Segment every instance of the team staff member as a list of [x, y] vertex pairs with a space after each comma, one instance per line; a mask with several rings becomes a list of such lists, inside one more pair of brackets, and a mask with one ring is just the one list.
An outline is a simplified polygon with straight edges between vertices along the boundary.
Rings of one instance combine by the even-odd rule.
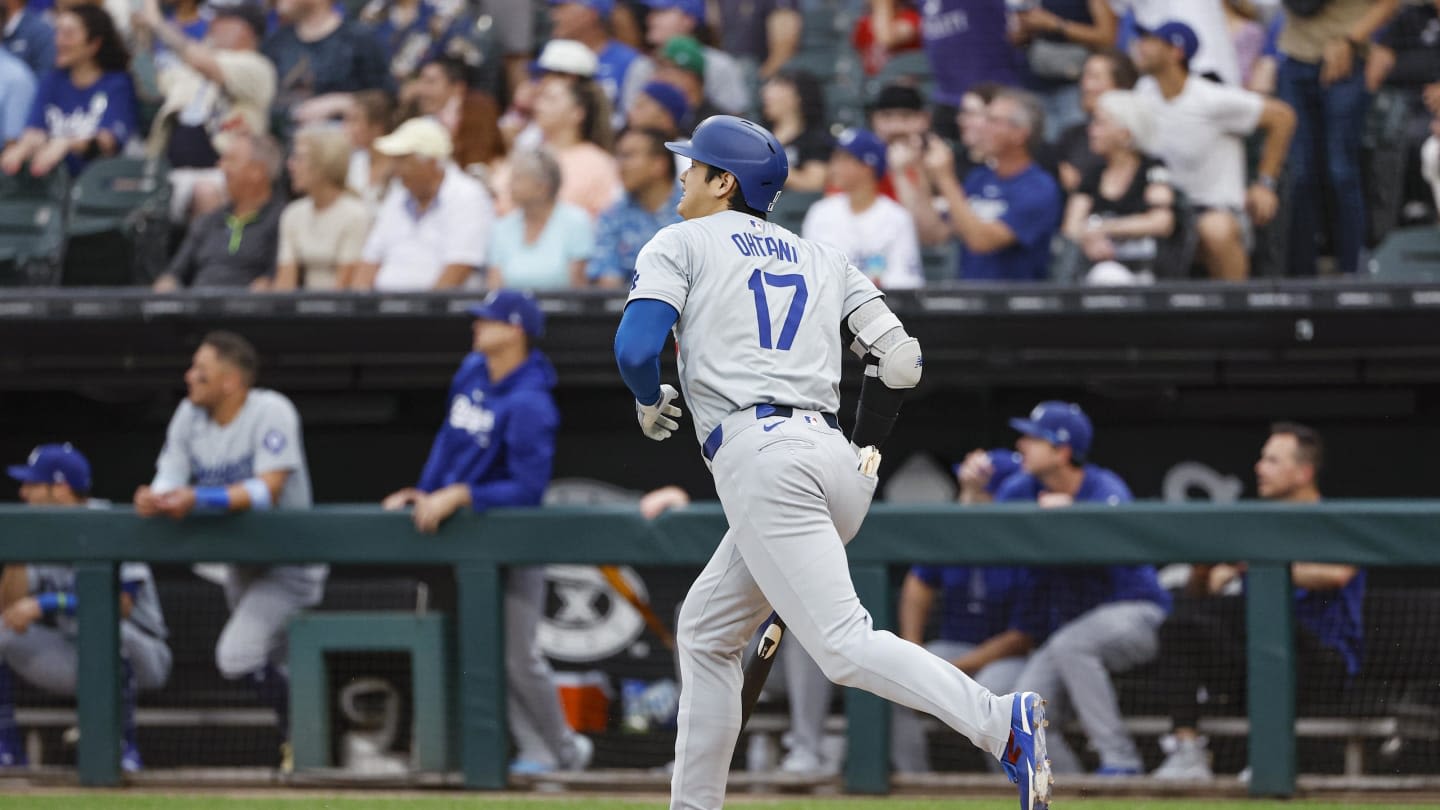
[[[288, 398], [275, 391], [254, 387], [258, 366], [257, 352], [242, 336], [218, 330], [205, 336], [185, 376], [188, 394], [171, 419], [152, 484], [139, 487], [134, 496], [135, 511], [142, 517], [166, 516], [180, 521], [194, 512], [215, 513], [310, 508], [312, 496], [298, 413]], [[248, 679], [264, 702], [276, 710], [282, 738], [288, 739], [288, 677], [284, 670], [286, 625], [293, 616], [321, 601], [328, 568], [324, 565], [296, 566], [230, 565], [223, 585], [231, 613], [218, 639], [215, 652], [217, 668], [226, 679]], [[283, 743], [280, 766], [287, 771], [291, 765], [288, 743]]]
[[[1048, 807], [1051, 788], [1039, 694], [994, 695], [940, 657], [874, 627], [850, 580], [845, 546], [857, 533], [877, 485], [878, 450], [894, 425], [905, 392], [919, 382], [924, 356], [873, 284], [836, 249], [812, 242], [765, 221], [790, 172], [783, 148], [773, 133], [745, 119], [715, 115], [700, 124], [691, 140], [666, 145], [691, 161], [678, 210], [685, 221], [665, 228], [643, 249], [614, 347], [622, 377], [635, 397], [637, 420], [649, 439], [664, 440], [679, 428], [678, 390], [660, 383], [660, 355], [673, 328], [679, 350], [679, 376], [730, 527], [683, 603], [677, 631], [681, 684], [671, 807], [711, 810], [723, 804], [726, 776], [740, 727], [743, 647], [773, 607], [829, 679], [932, 714], [1001, 761], [1018, 788], [1022, 810]], [[854, 434], [848, 442], [836, 420], [842, 349], [838, 325], [855, 335], [853, 346], [869, 360]]]
[[[1167, 683], [1173, 723], [1174, 749], [1152, 776], [1162, 779], [1195, 780], [1213, 778], [1205, 739], [1195, 731], [1200, 712], [1195, 696], [1202, 685], [1212, 694], [1227, 694], [1244, 700], [1246, 643], [1243, 595], [1230, 594], [1228, 587], [1245, 574], [1243, 563], [1193, 567], [1187, 594], [1160, 632], [1170, 676]], [[1366, 579], [1365, 570], [1349, 565], [1297, 562], [1291, 566], [1295, 602], [1297, 670], [1301, 701], [1315, 704], [1334, 698], [1358, 672], [1363, 654], [1363, 607]], [[1255, 470], [1260, 498], [1270, 501], [1297, 504], [1317, 503], [1321, 497], [1317, 479], [1323, 464], [1323, 443], [1317, 432], [1301, 424], [1281, 423], [1273, 426]]]
[[[386, 510], [412, 506], [415, 528], [428, 534], [464, 506], [480, 514], [495, 507], [539, 506], [552, 474], [558, 414], [551, 391], [556, 383], [555, 371], [546, 356], [531, 343], [543, 335], [544, 316], [531, 296], [510, 289], [492, 292], [482, 304], [469, 311], [475, 317], [473, 347], [451, 383], [446, 421], [440, 427], [417, 486], [401, 489], [383, 500]], [[511, 771], [521, 773], [584, 769], [593, 754], [593, 743], [567, 726], [550, 666], [539, 648], [536, 634], [545, 604], [545, 580], [542, 568], [510, 568], [505, 598], [509, 725], [521, 749]]]
[[[0, 767], [26, 765], [26, 756], [15, 724], [11, 676], [14, 671], [34, 686], [62, 695], [75, 695], [78, 673], [75, 573], [68, 565], [6, 565], [0, 577], [0, 683]], [[124, 714], [121, 765], [124, 772], [136, 772], [143, 766], [136, 740], [134, 717], [137, 689], [154, 689], [164, 685], [171, 671], [172, 657], [166, 641], [167, 631], [151, 571], [146, 564], [129, 562], [120, 564], [120, 651], [123, 665], [122, 700]], [[105, 507], [107, 503], [86, 498], [91, 486], [91, 467], [84, 455], [68, 443], [37, 446], [25, 464], [8, 467], [8, 476], [20, 482], [20, 497], [27, 505], [50, 507]]]
[[[1136, 775], [1143, 763], [1122, 719], [1109, 673], [1128, 669], [1150, 660], [1157, 650], [1157, 631], [1170, 607], [1170, 596], [1159, 584], [1153, 566], [1114, 566], [1106, 567], [1045, 567], [1032, 569], [1032, 591], [1039, 603], [1031, 607], [1047, 613], [1034, 622], [1040, 629], [1032, 635], [1048, 637], [1031, 656], [1016, 682], [1018, 689], [1044, 689], [1053, 704], [1052, 714], [1075, 716], [1100, 756], [1100, 775]], [[1012, 419], [1010, 425], [1022, 435], [1016, 444], [1022, 456], [1022, 472], [1007, 479], [994, 494], [995, 502], [1032, 502], [1048, 508], [1062, 508], [1077, 502], [1117, 505], [1134, 499], [1122, 479], [1110, 470], [1085, 462], [1093, 441], [1093, 425], [1078, 404], [1052, 401], [1040, 403], [1027, 418]], [[1051, 738], [1050, 752], [1057, 771], [1077, 771], [1080, 764], [1058, 735]], [[971, 493], [971, 503], [984, 499], [977, 493]]]

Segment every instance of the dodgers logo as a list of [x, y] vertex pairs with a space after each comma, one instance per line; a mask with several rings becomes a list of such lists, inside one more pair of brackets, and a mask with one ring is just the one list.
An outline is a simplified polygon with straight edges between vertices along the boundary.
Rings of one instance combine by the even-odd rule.
[[281, 431], [272, 429], [266, 433], [262, 440], [263, 445], [271, 454], [279, 454], [286, 447], [287, 441], [285, 436]]

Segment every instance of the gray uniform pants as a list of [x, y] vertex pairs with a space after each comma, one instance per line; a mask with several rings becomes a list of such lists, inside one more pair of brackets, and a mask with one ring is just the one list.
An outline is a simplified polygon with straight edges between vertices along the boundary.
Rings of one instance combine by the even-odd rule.
[[[1149, 600], [1108, 603], [1093, 609], [1058, 629], [1032, 656], [1016, 682], [1018, 689], [1038, 692], [1047, 698], [1050, 719], [1057, 724], [1076, 717], [1092, 745], [1099, 753], [1102, 767], [1142, 769], [1142, 759], [1124, 724], [1109, 673], [1123, 671], [1151, 660], [1158, 650], [1158, 630], [1166, 616], [1164, 609]], [[1065, 743], [1062, 734], [1055, 733], [1046, 738], [1052, 765], [1056, 772], [1080, 772], [1079, 760]]]
[[730, 527], [684, 601], [677, 630], [681, 686], [671, 807], [715, 810], [723, 805], [726, 778], [740, 727], [741, 656], [743, 648], [773, 606], [789, 625], [788, 643], [800, 642], [831, 682], [867, 690], [884, 698], [933, 715], [998, 758], [1008, 740], [1013, 698], [993, 695], [945, 661], [888, 632], [875, 630], [851, 583], [844, 545], [857, 533], [874, 492], [876, 479], [859, 474], [855, 454], [841, 433], [825, 425], [820, 414], [796, 409], [792, 418], [757, 421], [752, 408], [733, 414], [723, 422], [724, 441], [713, 460], [714, 481]]
[[[782, 665], [790, 710], [789, 748], [807, 751], [821, 759], [821, 742], [824, 736], [823, 728], [833, 696], [833, 686], [810, 656], [798, 645], [782, 644], [778, 666]], [[891, 710], [891, 765], [899, 773], [927, 773], [932, 771], [922, 715], [898, 704]], [[994, 661], [976, 673], [975, 681], [993, 693], [1004, 694], [1011, 692], [1027, 659], [1019, 656]], [[975, 645], [961, 642], [936, 640], [925, 645], [925, 649], [949, 662], [975, 649]], [[1001, 764], [997, 761], [988, 761], [998, 773]]]
[[322, 599], [326, 568], [322, 566], [227, 566], [227, 578], [223, 585], [231, 614], [218, 639], [215, 652], [217, 668], [226, 679], [237, 679], [263, 670], [268, 663], [283, 668], [286, 649], [285, 642], [288, 621], [304, 609], [319, 604]]
[[538, 566], [509, 569], [504, 597], [508, 724], [518, 749], [518, 759], [555, 768], [572, 766], [576, 755], [573, 729], [569, 727], [560, 703], [553, 671], [538, 642], [537, 631], [543, 615], [546, 594], [544, 569]]
[[[70, 695], [75, 694], [78, 671], [78, 657], [76, 639], [48, 626], [33, 623], [25, 633], [18, 633], [0, 625], [0, 663], [6, 664], [28, 683], [55, 694]], [[143, 632], [126, 620], [120, 623], [120, 653], [131, 665], [138, 688], [144, 690], [160, 688], [166, 681], [170, 673], [172, 661], [171, 651], [165, 641]]]

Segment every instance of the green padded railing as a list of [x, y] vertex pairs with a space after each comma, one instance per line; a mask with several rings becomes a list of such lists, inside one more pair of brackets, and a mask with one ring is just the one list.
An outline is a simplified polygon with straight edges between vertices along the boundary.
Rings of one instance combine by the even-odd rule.
[[[7, 561], [75, 564], [80, 605], [79, 776], [84, 785], [106, 786], [120, 783], [116, 562], [123, 560], [162, 562], [232, 561], [254, 563], [439, 564], [453, 567], [458, 590], [456, 683], [460, 693], [460, 762], [467, 787], [500, 789], [506, 785], [506, 740], [501, 602], [504, 566], [554, 563], [703, 565], [726, 527], [718, 505], [697, 505], [650, 522], [621, 507], [500, 510], [481, 517], [458, 515], [433, 537], [416, 535], [407, 516], [368, 506], [325, 507], [304, 511], [193, 518], [183, 522], [138, 519], [126, 509], [109, 511], [0, 507], [0, 557]], [[921, 562], [993, 565], [1116, 564], [1248, 560], [1248, 640], [1251, 794], [1291, 795], [1295, 787], [1294, 668], [1289, 562], [1295, 560], [1390, 566], [1440, 566], [1440, 545], [1432, 537], [1440, 518], [1440, 502], [1330, 502], [1304, 507], [1267, 504], [1080, 506], [1044, 512], [1033, 506], [949, 507], [875, 507], [849, 552], [856, 586], [879, 626], [893, 626], [894, 600], [887, 569]], [[850, 753], [845, 785], [853, 792], [882, 793], [888, 790], [888, 706], [878, 698], [857, 694], [847, 702]]]

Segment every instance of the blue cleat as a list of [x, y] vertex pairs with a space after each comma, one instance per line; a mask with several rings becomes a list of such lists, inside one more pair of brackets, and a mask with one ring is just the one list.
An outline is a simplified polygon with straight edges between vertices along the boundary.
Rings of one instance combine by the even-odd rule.
[[0, 733], [0, 768], [21, 767], [27, 766], [28, 762], [24, 746], [19, 734], [13, 728]]
[[143, 762], [138, 747], [133, 741], [127, 740], [123, 740], [122, 745], [120, 763], [122, 772], [130, 774], [137, 773], [143, 769]]
[[1046, 752], [1045, 728], [1048, 724], [1044, 712], [1044, 701], [1034, 691], [1015, 694], [1012, 711], [1012, 731], [1001, 762], [1008, 777], [1019, 788], [1019, 805], [1021, 810], [1046, 810], [1050, 804], [1053, 781], [1050, 762]]

